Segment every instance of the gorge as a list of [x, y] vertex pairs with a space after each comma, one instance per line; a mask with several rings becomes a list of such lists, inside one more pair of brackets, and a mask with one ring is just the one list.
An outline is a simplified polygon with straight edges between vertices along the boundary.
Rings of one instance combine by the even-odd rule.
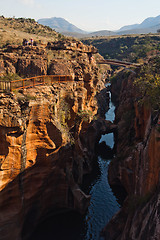
[[[84, 213], [89, 204], [90, 196], [85, 194], [81, 188], [83, 176], [91, 172], [92, 166], [92, 160], [95, 154], [95, 144], [102, 134], [115, 131], [116, 127], [113, 123], [107, 121], [100, 117], [106, 110], [108, 106], [107, 98], [108, 94], [104, 86], [105, 81], [102, 77], [94, 59], [90, 60], [86, 52], [89, 49], [80, 42], [59, 41], [57, 46], [49, 45], [50, 54], [56, 54], [60, 56], [47, 64], [47, 53], [45, 48], [33, 47], [8, 46], [6, 50], [2, 52], [1, 69], [5, 71], [22, 74], [28, 74], [50, 72], [50, 74], [58, 72], [73, 74], [76, 81], [61, 83], [55, 83], [51, 86], [43, 86], [16, 91], [8, 93], [1, 93], [1, 172], [1, 195], [0, 199], [1, 213], [0, 230], [2, 239], [29, 239], [36, 225], [51, 215], [68, 210], [75, 210], [81, 213]], [[62, 60], [62, 55], [67, 54], [68, 60]], [[107, 66], [105, 69], [106, 74], [111, 69]], [[95, 115], [99, 117], [91, 122]], [[74, 60], [76, 56], [80, 61]], [[58, 47], [60, 52], [54, 49]], [[97, 54], [98, 59], [102, 57]], [[103, 100], [103, 107], [101, 103]]]
[[[88, 176], [84, 177], [82, 188], [84, 192], [91, 195], [90, 204], [86, 213], [83, 217], [79, 215], [74, 212], [61, 213], [60, 215], [53, 216], [48, 219], [42, 223], [37, 228], [33, 235], [31, 239], [37, 240], [46, 239], [50, 239], [54, 237], [54, 239], [80, 239], [93, 240], [100, 239], [100, 234], [102, 229], [111, 218], [119, 209], [119, 205], [110, 187], [107, 179], [108, 167], [111, 158], [113, 158], [113, 148], [114, 144], [113, 133], [102, 135], [102, 137], [97, 145], [97, 152], [98, 156], [94, 159], [95, 163], [93, 168], [93, 173]], [[114, 110], [115, 108], [110, 98], [109, 109], [105, 115], [105, 119], [110, 121], [114, 121]], [[106, 150], [108, 146], [108, 151]], [[96, 165], [98, 161], [98, 166]], [[64, 230], [61, 232], [62, 228]]]
[[[157, 48], [152, 54], [148, 52], [140, 67], [132, 71], [120, 68], [112, 70], [109, 65], [98, 66], [97, 62], [103, 59], [95, 47], [84, 45], [81, 41], [73, 39], [57, 39], [48, 43], [39, 42], [36, 46], [8, 44], [0, 48], [0, 65], [1, 81], [19, 78], [41, 75], [71, 75], [74, 81], [66, 82], [57, 82], [11, 92], [0, 91], [0, 240], [25, 240], [48, 239], [52, 237], [59, 239], [96, 240], [100, 239], [113, 240], [158, 240], [160, 236], [160, 200], [159, 196], [160, 146], [160, 119], [159, 115], [160, 99], [160, 58]], [[106, 88], [106, 79], [110, 79], [111, 85]], [[130, 53], [129, 57], [139, 60], [136, 55]], [[159, 38], [155, 36], [153, 44], [159, 43]], [[110, 101], [110, 94], [111, 90], [113, 105]], [[121, 203], [118, 195], [122, 195]], [[115, 143], [113, 148], [113, 133]], [[112, 189], [117, 199], [112, 195]]]

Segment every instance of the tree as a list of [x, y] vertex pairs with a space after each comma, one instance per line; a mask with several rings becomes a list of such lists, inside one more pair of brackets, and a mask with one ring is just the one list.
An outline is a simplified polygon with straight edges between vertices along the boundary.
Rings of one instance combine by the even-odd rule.
[[[149, 102], [153, 108], [154, 109], [159, 109], [160, 107], [160, 74], [158, 73], [154, 70], [154, 66], [146, 65], [147, 66], [143, 66], [140, 72], [138, 77], [135, 79], [134, 84], [139, 87], [141, 94], [141, 100], [138, 102], [143, 103], [144, 99], [148, 99]], [[156, 65], [155, 66], [156, 69], [158, 66], [158, 61]]]
[[160, 29], [159, 30], [158, 28], [157, 33], [160, 33]]

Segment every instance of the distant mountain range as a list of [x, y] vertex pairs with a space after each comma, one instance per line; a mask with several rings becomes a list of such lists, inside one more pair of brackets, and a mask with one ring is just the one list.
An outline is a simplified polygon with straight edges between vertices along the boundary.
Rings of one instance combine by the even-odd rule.
[[73, 33], [77, 33], [84, 34], [88, 32], [82, 30], [79, 28], [78, 28], [74, 25], [70, 23], [63, 18], [60, 18], [55, 17], [51, 18], [43, 18], [38, 20], [38, 23], [43, 25], [48, 26], [60, 33], [70, 32]]
[[155, 27], [155, 26], [160, 25], [160, 15], [156, 17], [150, 17], [144, 20], [141, 24], [137, 24], [129, 25], [123, 27], [118, 30], [120, 31], [124, 31], [136, 29], [143, 29]]
[[123, 26], [123, 27], [116, 31], [112, 31], [104, 30], [92, 32], [87, 32], [81, 29], [70, 23], [63, 18], [59, 18], [55, 17], [51, 18], [43, 18], [38, 20], [38, 24], [39, 23], [43, 25], [48, 26], [54, 29], [58, 32], [68, 36], [71, 36], [79, 38], [87, 37], [104, 36], [118, 35], [131, 34], [139, 34], [156, 33], [159, 28], [160, 30], [160, 15], [156, 17], [150, 17], [146, 19], [140, 24], [136, 24]]

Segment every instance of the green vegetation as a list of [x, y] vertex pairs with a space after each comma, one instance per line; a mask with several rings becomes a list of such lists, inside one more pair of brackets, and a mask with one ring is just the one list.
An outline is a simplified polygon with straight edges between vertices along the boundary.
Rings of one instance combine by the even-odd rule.
[[144, 35], [134, 36], [136, 35], [130, 36], [112, 37], [94, 38], [83, 40], [83, 43], [87, 44], [91, 44], [97, 48], [98, 48], [99, 52], [104, 58], [109, 59], [115, 59], [134, 62], [141, 62], [146, 58], [150, 56], [156, 55], [160, 50], [160, 37], [157, 33], [157, 35], [152, 35], [146, 34], [148, 35]]
[[139, 103], [143, 103], [144, 101], [144, 100], [149, 102], [151, 105], [154, 110], [155, 108], [155, 110], [160, 108], [160, 57], [155, 57], [157, 58], [151, 59], [149, 63], [144, 65], [141, 69], [139, 73], [137, 78], [135, 79], [134, 83], [140, 90], [141, 94], [141, 98], [139, 101]]
[[23, 39], [29, 39], [33, 38], [35, 42], [41, 42], [47, 44], [48, 41], [53, 41], [57, 39], [58, 39], [58, 33], [56, 32], [52, 29], [50, 27], [39, 24], [33, 19], [29, 18], [6, 18], [2, 16], [0, 16], [0, 47], [4, 47], [7, 45], [18, 44], [18, 45], [22, 44]]
[[14, 92], [17, 96], [17, 99], [19, 103], [28, 102], [32, 100], [36, 100], [37, 99], [36, 96], [30, 95], [31, 94], [21, 95], [19, 97], [19, 91], [15, 90]]
[[28, 94], [26, 95], [25, 96], [26, 101], [35, 100], [37, 99], [36, 96], [35, 96]]
[[57, 36], [57, 34], [54, 30], [47, 26], [43, 26], [43, 25], [37, 23], [34, 19], [28, 18], [4, 18], [2, 15], [0, 18], [0, 23], [4, 25], [6, 27], [12, 28], [16, 30], [22, 30], [23, 32], [36, 34], [40, 34], [45, 36], [52, 35], [53, 37]]
[[90, 111], [82, 110], [80, 110], [77, 114], [82, 120], [86, 122], [90, 121], [90, 118], [94, 116], [93, 115], [92, 111], [88, 110]]
[[62, 130], [63, 128], [62, 132], [66, 135], [66, 137], [71, 145], [74, 145], [75, 141], [73, 136], [71, 132], [70, 131], [70, 127], [68, 125], [68, 121], [71, 119], [70, 106], [66, 99], [65, 98], [61, 98], [59, 102], [58, 113], [58, 119], [60, 123]]
[[60, 99], [59, 106], [58, 116], [60, 120], [61, 124], [61, 125], [66, 126], [67, 126], [67, 120], [70, 120], [71, 116], [70, 115], [70, 108], [69, 104], [64, 100], [66, 99]]
[[114, 74], [110, 77], [109, 81], [110, 79], [111, 84], [115, 84], [116, 85], [121, 77], [122, 78], [124, 79], [122, 80], [126, 79], [126, 81], [131, 73], [129, 70], [124, 70], [126, 71], [120, 72], [117, 74], [115, 71]]
[[58, 39], [60, 40], [64, 40], [65, 36], [59, 33], [58, 34]]
[[0, 81], [6, 81], [4, 82], [9, 81], [18, 80], [22, 78], [17, 74], [13, 74], [9, 73], [9, 74], [2, 76], [0, 76]]

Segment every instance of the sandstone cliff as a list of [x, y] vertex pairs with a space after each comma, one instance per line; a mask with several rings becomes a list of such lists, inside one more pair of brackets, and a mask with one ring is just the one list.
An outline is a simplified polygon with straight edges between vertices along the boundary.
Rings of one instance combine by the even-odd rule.
[[[114, 130], [116, 126], [102, 119], [97, 115], [99, 107], [98, 104], [101, 100], [101, 90], [105, 95], [104, 87], [104, 83], [94, 57], [91, 60], [87, 53], [88, 48], [79, 42], [74, 41], [70, 43], [59, 42], [60, 49], [45, 48], [38, 47], [8, 46], [6, 50], [1, 50], [1, 74], [10, 73], [17, 73], [21, 76], [30, 76], [46, 74], [72, 74], [76, 81], [61, 83], [55, 83], [51, 86], [44, 86], [7, 93], [0, 93], [0, 194], [0, 235], [2, 240], [21, 239], [28, 239], [37, 224], [49, 215], [65, 210], [73, 209], [78, 211], [84, 213], [89, 203], [90, 196], [86, 195], [80, 188], [83, 179], [83, 175], [90, 172], [92, 168], [92, 161], [94, 154], [94, 146], [100, 137], [101, 133], [110, 132]], [[92, 121], [95, 115], [99, 119]]]
[[116, 99], [118, 104], [116, 110], [116, 122], [118, 125], [118, 132], [116, 144], [117, 152], [117, 156], [110, 165], [109, 172], [109, 181], [112, 186], [122, 186], [128, 194], [121, 210], [114, 216], [106, 227], [103, 232], [105, 239], [109, 240], [113, 239], [120, 240], [133, 239], [131, 240], [154, 239], [160, 239], [159, 204], [159, 183], [160, 161], [160, 136], [158, 120], [159, 116], [159, 111], [153, 111], [151, 105], [146, 102], [142, 103], [139, 102], [140, 96], [139, 90], [133, 83], [134, 79], [139, 75], [138, 69], [137, 74], [121, 72], [117, 78], [113, 79], [112, 90], [113, 94]]
[[[95, 48], [90, 46], [86, 46], [77, 40], [67, 40], [65, 39], [46, 44], [47, 45], [38, 44], [38, 46], [30, 46], [12, 45], [8, 45], [4, 48], [0, 48], [0, 76], [8, 74], [17, 74], [22, 77], [30, 77], [49, 74], [50, 75], [73, 75], [73, 78], [86, 80], [90, 80], [94, 74], [97, 74], [98, 70], [96, 63], [96, 59], [102, 59]], [[105, 69], [109, 69], [109, 67]]]

